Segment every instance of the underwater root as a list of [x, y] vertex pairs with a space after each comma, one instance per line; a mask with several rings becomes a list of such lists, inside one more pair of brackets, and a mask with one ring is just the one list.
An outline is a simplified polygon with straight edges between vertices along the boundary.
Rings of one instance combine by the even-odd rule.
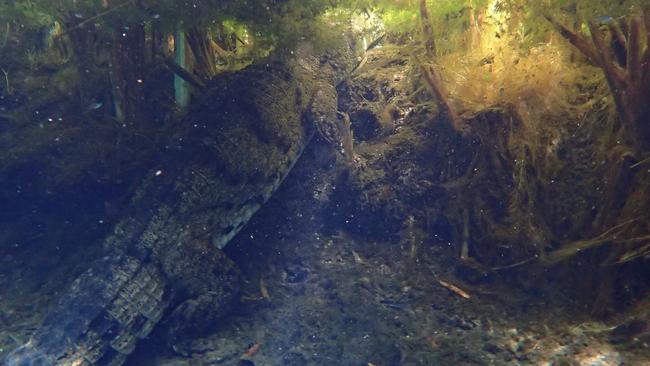
[[432, 66], [426, 66], [421, 63], [421, 70], [425, 80], [431, 92], [441, 106], [446, 112], [452, 122], [453, 127], [458, 131], [463, 131], [461, 120], [457, 113], [449, 101], [446, 95], [447, 94], [443, 86], [440, 82], [435, 70]]
[[[431, 92], [438, 102], [440, 106], [444, 109], [451, 120], [454, 128], [458, 131], [463, 131], [462, 127], [461, 120], [453, 107], [449, 101], [448, 94], [440, 80], [441, 80], [434, 67], [430, 65], [426, 65], [418, 60], [416, 59], [421, 68], [422, 74]], [[423, 40], [427, 56], [430, 61], [434, 61], [436, 57], [436, 49], [434, 33], [431, 25], [431, 21], [427, 5], [425, 0], [421, 0], [419, 5], [423, 31]]]
[[546, 16], [547, 20], [552, 23], [561, 35], [587, 58], [589, 62], [603, 70], [611, 93], [623, 121], [623, 134], [628, 143], [639, 152], [648, 151], [650, 147], [650, 107], [647, 102], [650, 98], [650, 11], [646, 11], [643, 15], [629, 16], [627, 22], [622, 28], [618, 21], [613, 20], [608, 23], [606, 28], [601, 27], [593, 22], [589, 22], [590, 38], [569, 28], [550, 16]]
[[541, 260], [542, 264], [546, 266], [551, 266], [563, 261], [570, 259], [581, 252], [608, 244], [637, 244], [641, 243], [645, 244], [639, 254], [637, 250], [629, 251], [623, 254], [616, 263], [620, 264], [650, 253], [650, 235], [628, 238], [618, 238], [629, 225], [642, 219], [645, 217], [639, 217], [614, 226], [597, 237], [592, 239], [575, 241], [562, 248], [548, 254]]

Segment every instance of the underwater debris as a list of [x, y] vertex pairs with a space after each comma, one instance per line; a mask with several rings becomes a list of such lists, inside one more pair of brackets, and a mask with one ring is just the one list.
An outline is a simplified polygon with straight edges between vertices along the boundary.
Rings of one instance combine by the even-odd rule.
[[[542, 259], [542, 263], [547, 266], [553, 265], [569, 259], [582, 252], [608, 244], [630, 244], [641, 243], [645, 244], [650, 242], [650, 235], [631, 238], [626, 238], [624, 234], [630, 230], [630, 225], [635, 223], [643, 219], [647, 219], [647, 217], [637, 217], [617, 225], [607, 230], [600, 235], [594, 238], [572, 242], [553, 252], [549, 253]], [[636, 252], [623, 255], [619, 261], [632, 260], [640, 255]], [[642, 250], [641, 255], [644, 255]]]
[[241, 359], [249, 358], [254, 356], [254, 355], [258, 353], [261, 348], [261, 344], [259, 343], [254, 343], [247, 349], [241, 357]]
[[465, 291], [454, 285], [450, 283], [443, 280], [438, 280], [439, 284], [453, 293], [465, 299], [470, 299], [471, 295]]

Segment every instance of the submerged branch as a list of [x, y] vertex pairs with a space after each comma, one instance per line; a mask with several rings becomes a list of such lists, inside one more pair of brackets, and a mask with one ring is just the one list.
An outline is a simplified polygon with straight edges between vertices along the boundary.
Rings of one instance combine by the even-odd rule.
[[378, 46], [384, 39], [386, 37], [386, 33], [385, 33], [381, 35], [376, 39], [370, 43], [364, 51], [367, 52]]
[[433, 30], [431, 26], [431, 21], [429, 13], [426, 2], [426, 0], [420, 0], [420, 12], [422, 24], [425, 47], [428, 56], [433, 60], [436, 54], [436, 48]]
[[420, 63], [421, 70], [425, 80], [431, 92], [438, 102], [441, 107], [445, 110], [452, 122], [453, 127], [458, 131], [462, 131], [462, 124], [459, 116], [451, 104], [446, 95], [446, 92], [435, 71], [434, 66], [425, 66], [424, 64]]
[[537, 257], [532, 257], [512, 264], [496, 267], [492, 267], [490, 270], [495, 272], [498, 271], [519, 267], [532, 262], [539, 258]]
[[561, 36], [565, 38], [570, 43], [586, 56], [589, 61], [596, 66], [600, 66], [599, 60], [597, 56], [597, 52], [594, 46], [587, 41], [584, 37], [573, 31], [552, 17], [548, 15], [544, 17], [557, 29]]
[[632, 169], [647, 163], [650, 162], [650, 157], [648, 157], [638, 162], [633, 165], [630, 166], [631, 170]]
[[165, 59], [164, 64], [173, 72], [185, 81], [192, 85], [192, 86], [196, 87], [200, 89], [206, 89], [207, 87], [205, 83], [197, 77], [191, 73], [186, 70], [171, 59]]
[[[433, 66], [422, 63], [415, 57], [420, 66], [422, 73], [429, 88], [433, 95], [437, 100], [439, 104], [447, 113], [452, 122], [453, 127], [458, 131], [462, 131], [460, 118], [451, 104], [448, 99], [446, 91]], [[431, 25], [431, 21], [427, 5], [425, 0], [420, 0], [420, 12], [423, 31], [423, 40], [428, 58], [431, 62], [435, 61], [436, 53], [435, 39]]]
[[615, 21], [610, 22], [607, 28], [599, 26], [593, 22], [589, 22], [590, 37], [582, 34], [577, 31], [573, 31], [550, 16], [546, 17], [566, 40], [587, 57], [590, 62], [603, 70], [610, 90], [623, 123], [623, 136], [630, 146], [634, 148], [637, 153], [650, 150], [650, 108], [647, 102], [650, 98], [650, 41], [650, 10], [642, 15], [635, 15], [628, 17], [627, 34], [622, 31], [620, 25]]
[[585, 250], [596, 248], [609, 243], [614, 244], [635, 244], [650, 241], [650, 235], [624, 239], [624, 238], [618, 239], [616, 234], [620, 234], [620, 231], [628, 225], [642, 219], [644, 217], [639, 217], [619, 224], [607, 230], [598, 236], [592, 239], [575, 241], [562, 248], [548, 254], [542, 261], [543, 264], [547, 266], [553, 265], [568, 259]]

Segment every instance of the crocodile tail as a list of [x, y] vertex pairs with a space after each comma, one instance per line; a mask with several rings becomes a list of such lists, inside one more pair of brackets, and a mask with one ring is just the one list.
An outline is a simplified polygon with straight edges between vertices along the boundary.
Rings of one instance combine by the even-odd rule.
[[164, 312], [169, 306], [168, 291], [164, 277], [156, 267], [132, 257], [123, 256], [118, 258], [106, 258], [96, 263], [73, 283], [71, 288], [59, 302], [54, 311], [47, 316], [42, 327], [31, 337], [28, 343], [13, 351], [4, 362], [8, 366], [68, 366], [99, 365], [120, 365], [133, 350], [138, 339], [146, 337], [160, 320]]

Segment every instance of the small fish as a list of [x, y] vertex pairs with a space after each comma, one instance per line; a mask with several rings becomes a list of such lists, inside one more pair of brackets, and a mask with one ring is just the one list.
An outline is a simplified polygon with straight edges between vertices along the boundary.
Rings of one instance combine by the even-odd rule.
[[92, 102], [87, 108], [87, 110], [95, 110], [100, 109], [103, 105], [103, 103], [101, 102]]
[[389, 308], [395, 309], [398, 310], [402, 310], [406, 308], [407, 304], [406, 304], [402, 302], [387, 299], [379, 301], [381, 304]]

